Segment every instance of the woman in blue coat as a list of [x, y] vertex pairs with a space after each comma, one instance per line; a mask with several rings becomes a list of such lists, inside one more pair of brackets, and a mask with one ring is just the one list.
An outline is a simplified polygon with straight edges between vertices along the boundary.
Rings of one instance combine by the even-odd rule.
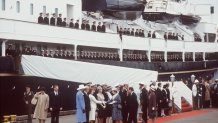
[[76, 95], [76, 108], [77, 110], [76, 115], [77, 123], [81, 123], [86, 122], [86, 117], [85, 108], [85, 104], [83, 91], [86, 87], [83, 85], [79, 85], [79, 88], [77, 89], [78, 91]]
[[112, 120], [116, 122], [114, 123], [122, 123], [122, 118], [123, 120], [122, 115], [122, 111], [121, 98], [118, 92], [117, 93], [117, 89], [114, 89], [112, 90], [113, 96], [111, 101], [113, 102], [112, 115]]

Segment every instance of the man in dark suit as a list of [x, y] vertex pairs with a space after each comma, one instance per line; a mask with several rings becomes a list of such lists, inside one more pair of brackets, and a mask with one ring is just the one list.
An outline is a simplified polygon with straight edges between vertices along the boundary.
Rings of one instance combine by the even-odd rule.
[[67, 26], [66, 18], [65, 17], [63, 23], [62, 21], [62, 26], [65, 27]]
[[48, 12], [44, 18], [43, 22], [45, 23], [43, 24], [49, 25], [49, 14]]
[[106, 28], [105, 23], [104, 21], [103, 24], [101, 28], [102, 33], [103, 32], [106, 32]]
[[92, 26], [91, 29], [92, 31], [96, 31], [96, 24], [95, 26], [96, 22], [94, 21]]
[[79, 29], [79, 20], [77, 20], [75, 24], [75, 29]]
[[42, 12], [41, 14], [40, 12], [40, 16], [38, 18], [38, 23], [42, 24], [43, 22]]
[[139, 36], [138, 28], [137, 30], [136, 28], [135, 35], [135, 36]]
[[100, 32], [102, 31], [101, 22], [99, 22], [97, 27], [97, 31]]
[[148, 102], [148, 91], [146, 89], [144, 84], [143, 83], [139, 83], [139, 89], [141, 90], [140, 97], [140, 103], [142, 107], [141, 109], [142, 113], [142, 118], [144, 122], [145, 123], [149, 122], [148, 121], [147, 116], [148, 118], [147, 114]]
[[50, 94], [50, 105], [49, 103], [50, 108], [49, 108], [51, 112], [51, 123], [59, 123], [59, 112], [63, 109], [62, 105], [63, 107], [63, 99], [61, 93], [59, 91], [59, 87], [58, 85], [54, 85], [53, 87], [54, 91]]
[[166, 40], [168, 39], [167, 34], [167, 32], [165, 32], [164, 37], [165, 41]]
[[69, 25], [70, 28], [74, 28], [73, 18], [72, 20], [71, 18]]
[[147, 37], [150, 38], [151, 38], [151, 31], [149, 31]]
[[89, 123], [89, 112], [91, 109], [90, 104], [90, 100], [88, 94], [89, 90], [89, 86], [85, 86], [85, 89], [83, 93], [84, 93], [85, 109], [86, 117], [86, 122], [84, 123]]
[[128, 105], [129, 111], [128, 123], [133, 123], [131, 122], [137, 123], [137, 117], [138, 105], [137, 96], [134, 91], [133, 87], [129, 87], [129, 91], [128, 89], [129, 95], [127, 105]]
[[161, 83], [158, 83], [158, 87], [156, 91], [156, 95], [157, 99], [156, 97], [157, 107], [158, 117], [161, 117], [161, 112], [163, 100], [162, 92], [161, 87], [162, 86]]
[[127, 89], [128, 87], [124, 85], [125, 86], [120, 87], [120, 89], [119, 94], [121, 98], [122, 112], [123, 119], [123, 123], [127, 123], [128, 112], [127, 101], [128, 96], [127, 95]]
[[87, 19], [86, 23], [85, 28], [86, 26], [86, 30], [90, 31], [89, 19], [88, 21]]
[[59, 17], [57, 19], [57, 26], [62, 26], [62, 14], [59, 14]]
[[134, 36], [134, 28], [132, 28], [131, 35]]
[[55, 26], [56, 16], [55, 18], [55, 13], [53, 13], [53, 17], [50, 18], [50, 25], [51, 25]]
[[81, 25], [81, 29], [84, 30], [85, 30], [85, 20], [83, 20]]

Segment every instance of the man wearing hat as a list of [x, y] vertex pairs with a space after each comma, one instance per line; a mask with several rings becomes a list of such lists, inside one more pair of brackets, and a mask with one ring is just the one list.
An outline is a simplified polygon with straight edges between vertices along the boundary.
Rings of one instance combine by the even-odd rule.
[[86, 117], [85, 102], [84, 95], [83, 90], [84, 92], [85, 86], [82, 84], [78, 86], [80, 87], [77, 89], [78, 91], [76, 95], [76, 108], [77, 110], [76, 115], [77, 123], [82, 123], [87, 121]]
[[55, 13], [51, 14], [53, 15], [50, 19], [50, 25], [55, 26], [56, 19], [55, 14]]
[[57, 26], [62, 26], [62, 14], [59, 14], [59, 17], [57, 19]]
[[96, 22], [94, 21], [92, 26], [91, 29], [92, 31], [96, 31], [96, 24], [95, 26]]
[[32, 115], [31, 117], [33, 109], [33, 105], [31, 103], [32, 97], [33, 99], [34, 94], [31, 90], [31, 88], [28, 84], [25, 88], [26, 88], [26, 91], [24, 93], [24, 98], [25, 106], [25, 110], [28, 116], [28, 123], [32, 123]]
[[198, 95], [199, 95], [198, 92], [198, 85], [199, 81], [196, 79], [194, 82], [193, 86], [192, 87], [193, 103], [193, 107], [194, 109], [198, 109], [198, 102], [199, 104]]
[[142, 120], [143, 118], [144, 123], [147, 123], [147, 114], [148, 100], [148, 91], [146, 89], [144, 84], [143, 83], [139, 83], [139, 88], [141, 92], [140, 95], [140, 100], [142, 115]]

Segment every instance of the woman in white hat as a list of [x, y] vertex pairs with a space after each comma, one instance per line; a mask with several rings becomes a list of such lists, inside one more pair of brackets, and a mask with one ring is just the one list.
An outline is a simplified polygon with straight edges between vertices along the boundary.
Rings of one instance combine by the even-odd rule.
[[193, 86], [192, 87], [193, 103], [193, 107], [194, 109], [198, 109], [198, 93], [197, 95], [198, 91], [198, 86], [197, 88], [199, 81], [196, 79], [194, 82]]
[[80, 123], [87, 122], [86, 119], [87, 121], [86, 116], [85, 106], [84, 95], [82, 91], [86, 88], [85, 87], [84, 85], [79, 85], [79, 88], [77, 89], [78, 91], [76, 95], [76, 107], [77, 111], [76, 115], [77, 123]]

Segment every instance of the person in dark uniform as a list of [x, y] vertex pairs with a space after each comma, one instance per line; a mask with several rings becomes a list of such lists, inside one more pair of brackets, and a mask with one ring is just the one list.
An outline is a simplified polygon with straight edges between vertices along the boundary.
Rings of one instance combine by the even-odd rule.
[[152, 38], [156, 38], [155, 30], [152, 35]]
[[53, 15], [50, 19], [50, 25], [56, 26], [55, 25], [56, 19], [55, 14], [54, 12]]
[[99, 22], [97, 27], [97, 31], [100, 32], [102, 32], [101, 22]]
[[172, 38], [172, 33], [170, 32], [169, 32], [167, 37], [169, 37], [167, 38], [171, 40]]
[[167, 36], [167, 32], [165, 32], [164, 35], [164, 39], [167, 40], [168, 39]]
[[75, 28], [78, 29], [79, 29], [79, 20], [77, 20], [75, 24]]
[[198, 87], [199, 93], [198, 91], [199, 97], [199, 108], [202, 109], [203, 108], [203, 104], [205, 97], [206, 88], [205, 85], [204, 85], [202, 80], [201, 79]]
[[47, 57], [53, 57], [53, 50], [50, 50], [49, 56]]
[[144, 30], [142, 30], [142, 35], [141, 33], [142, 36], [140, 37], [145, 37], [144, 32]]
[[142, 32], [140, 28], [139, 31], [139, 37], [142, 37]]
[[151, 31], [149, 31], [147, 37], [150, 38], [151, 38]]
[[161, 117], [161, 112], [163, 101], [163, 94], [161, 88], [161, 83], [158, 83], [158, 87], [156, 91], [156, 95], [157, 99], [156, 97], [157, 101], [156, 100], [157, 103], [157, 107], [158, 117]]
[[28, 121], [27, 119], [28, 123], [32, 123], [32, 117], [33, 105], [31, 103], [32, 97], [33, 99], [34, 94], [31, 90], [30, 86], [28, 84], [26, 87], [26, 91], [24, 93], [24, 98], [25, 106], [25, 110], [28, 116]]
[[95, 26], [96, 22], [94, 21], [92, 26], [91, 29], [92, 31], [96, 31], [96, 24]]
[[169, 107], [170, 97], [169, 83], [167, 83], [166, 86], [167, 99], [168, 101], [167, 102], [167, 106], [169, 106], [165, 109], [165, 113], [167, 116], [170, 115], [170, 111], [169, 113], [171, 107]]
[[123, 33], [125, 36], [127, 33], [127, 29], [125, 27]]
[[43, 21], [42, 13], [40, 13], [40, 16], [38, 18], [38, 23], [43, 24], [44, 20]]
[[106, 32], [106, 28], [105, 23], [104, 21], [103, 24], [101, 28], [102, 32]]
[[51, 123], [59, 123], [59, 113], [62, 109], [63, 111], [63, 100], [62, 93], [59, 92], [59, 87], [58, 85], [54, 85], [53, 87], [54, 91], [52, 93], [51, 91], [49, 102], [49, 107], [51, 108], [49, 108], [51, 112]]
[[43, 24], [49, 25], [49, 14], [48, 12], [44, 18], [43, 22], [45, 23]]
[[170, 107], [168, 107], [169, 105], [168, 93], [166, 89], [167, 87], [166, 83], [163, 87], [162, 94], [162, 100], [163, 98], [162, 107], [161, 114], [162, 116], [166, 116], [165, 111], [166, 110]]
[[84, 95], [85, 108], [86, 118], [86, 122], [84, 123], [89, 123], [89, 112], [91, 109], [90, 103], [90, 99], [88, 94], [89, 90], [89, 86], [86, 85], [85, 88], [84, 93], [83, 91]]
[[59, 17], [57, 19], [57, 26], [62, 26], [62, 14], [59, 14]]
[[128, 123], [133, 123], [131, 122], [137, 123], [137, 119], [138, 105], [137, 97], [134, 91], [133, 87], [129, 87], [129, 91], [128, 89], [129, 95], [127, 103], [129, 111]]
[[139, 89], [141, 90], [140, 97], [140, 103], [142, 107], [141, 108], [142, 114], [142, 118], [144, 122], [145, 123], [149, 122], [148, 121], [147, 117], [148, 117], [147, 113], [148, 105], [148, 91], [146, 89], [145, 85], [143, 83], [139, 83]]
[[81, 25], [81, 29], [84, 30], [85, 30], [85, 20], [83, 20]]
[[135, 36], [139, 36], [138, 28], [137, 30], [136, 28], [135, 35]]
[[134, 32], [134, 28], [132, 28], [131, 34], [133, 37], [135, 33]]
[[127, 31], [127, 35], [130, 35], [130, 28], [128, 28]]
[[184, 40], [184, 35], [182, 35], [181, 40]]
[[86, 30], [90, 31], [90, 29], [89, 20], [86, 21], [86, 27], [85, 25], [86, 29]]
[[66, 18], [65, 17], [63, 23], [62, 21], [62, 26], [65, 27], [67, 26]]
[[72, 20], [71, 18], [69, 25], [70, 28], [74, 28], [73, 18]]

